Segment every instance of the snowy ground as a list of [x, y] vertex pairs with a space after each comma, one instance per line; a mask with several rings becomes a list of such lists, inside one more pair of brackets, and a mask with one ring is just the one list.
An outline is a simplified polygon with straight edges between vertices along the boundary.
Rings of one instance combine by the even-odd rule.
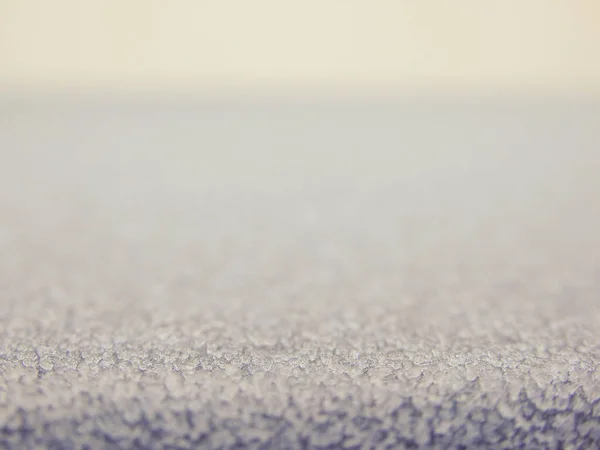
[[92, 100], [0, 102], [0, 447], [105, 448], [438, 448], [595, 448], [600, 446], [600, 138], [600, 105], [452, 102], [266, 102], [134, 101]]

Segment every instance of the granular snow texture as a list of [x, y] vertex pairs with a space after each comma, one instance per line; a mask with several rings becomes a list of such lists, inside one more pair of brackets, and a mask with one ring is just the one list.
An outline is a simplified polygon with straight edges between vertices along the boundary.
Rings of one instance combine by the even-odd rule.
[[3, 101], [0, 114], [0, 448], [198, 448], [231, 448], [594, 449], [600, 447], [600, 110], [599, 104], [514, 104], [330, 102], [280, 103], [90, 100]]

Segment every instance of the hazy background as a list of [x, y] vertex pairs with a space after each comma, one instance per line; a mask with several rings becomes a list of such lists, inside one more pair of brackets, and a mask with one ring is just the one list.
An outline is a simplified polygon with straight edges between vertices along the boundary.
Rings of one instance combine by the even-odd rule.
[[326, 448], [389, 447], [499, 448], [598, 448], [600, 381], [600, 178], [600, 0], [554, 0], [0, 0], [0, 444], [12, 448], [205, 447]]
[[257, 0], [202, 1], [196, 0], [111, 0], [83, 2], [79, 0], [0, 0], [0, 91], [25, 92], [65, 90], [132, 90], [210, 94], [331, 93], [499, 93], [586, 94], [600, 92], [600, 4], [594, 0], [520, 0], [498, 1], [462, 0], [451, 1], [345, 0], [305, 0], [301, 1]]

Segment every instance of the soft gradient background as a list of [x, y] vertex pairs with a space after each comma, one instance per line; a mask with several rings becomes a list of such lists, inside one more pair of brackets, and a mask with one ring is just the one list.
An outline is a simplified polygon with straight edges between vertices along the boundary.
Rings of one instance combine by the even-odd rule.
[[496, 449], [600, 448], [600, 151], [600, 0], [229, 0], [0, 0], [0, 448], [179, 449], [441, 448]]
[[83, 2], [78, 0], [0, 0], [0, 90], [12, 92], [76, 89], [150, 90], [209, 93], [334, 92], [526, 92], [587, 94], [600, 91], [600, 4], [594, 0], [520, 0], [498, 1], [306, 0], [301, 1], [257, 0], [202, 1], [194, 0], [111, 0]]

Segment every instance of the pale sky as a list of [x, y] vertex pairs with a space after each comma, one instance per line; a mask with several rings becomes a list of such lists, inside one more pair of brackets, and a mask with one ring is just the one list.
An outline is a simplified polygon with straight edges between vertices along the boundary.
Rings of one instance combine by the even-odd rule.
[[393, 91], [534, 90], [600, 92], [600, 4], [595, 0], [257, 0], [89, 0], [0, 0], [0, 89], [139, 89], [211, 92], [372, 90]]

